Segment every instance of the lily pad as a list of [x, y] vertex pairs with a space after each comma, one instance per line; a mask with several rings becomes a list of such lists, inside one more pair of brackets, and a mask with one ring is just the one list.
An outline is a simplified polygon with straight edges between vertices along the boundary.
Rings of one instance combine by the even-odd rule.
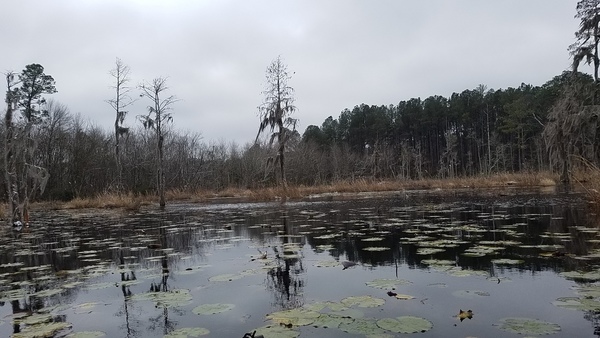
[[391, 248], [387, 247], [366, 247], [362, 249], [365, 251], [369, 251], [373, 252], [386, 251], [391, 250]]
[[446, 251], [445, 249], [439, 248], [432, 248], [425, 247], [417, 249], [416, 255], [432, 255], [438, 253], [440, 253]]
[[492, 263], [499, 265], [516, 265], [524, 263], [524, 261], [523, 260], [515, 259], [508, 259], [504, 258], [506, 259], [496, 259], [492, 260]]
[[382, 329], [398, 333], [410, 333], [425, 332], [429, 330], [433, 327], [433, 324], [429, 321], [423, 318], [412, 316], [403, 316], [395, 318], [384, 318], [377, 321], [377, 325]]
[[54, 322], [50, 323], [46, 323], [26, 326], [20, 333], [16, 333], [12, 335], [12, 338], [30, 338], [49, 337], [53, 337], [62, 331], [71, 328], [72, 324], [65, 322]]
[[294, 330], [290, 329], [280, 325], [268, 325], [255, 329], [256, 333], [255, 336], [262, 335], [269, 338], [295, 338], [299, 336], [301, 332]]
[[190, 291], [186, 289], [175, 289], [170, 291], [164, 292], [151, 292], [136, 294], [131, 297], [132, 300], [151, 300], [155, 302], [158, 307], [166, 307], [166, 308], [183, 306], [187, 305], [191, 302], [192, 298]]
[[265, 317], [279, 324], [298, 326], [303, 326], [312, 324], [321, 314], [320, 313], [302, 308], [298, 308], [294, 309], [275, 312], [270, 314]]
[[371, 334], [382, 334], [386, 332], [378, 326], [376, 320], [371, 318], [360, 318], [348, 323], [340, 323], [339, 329], [345, 332], [355, 334], [360, 334], [364, 335]]
[[201, 315], [207, 315], [220, 313], [228, 311], [234, 308], [236, 306], [232, 304], [204, 304], [194, 308], [192, 311], [194, 314]]
[[80, 332], [76, 332], [68, 334], [65, 338], [97, 338], [104, 337], [106, 336], [105, 332], [99, 331], [82, 331]]
[[476, 290], [458, 290], [453, 292], [452, 291], [452, 295], [456, 297], [463, 298], [472, 299], [477, 297], [486, 296], [491, 296], [488, 292]]
[[367, 286], [380, 289], [395, 289], [396, 286], [400, 285], [404, 285], [413, 284], [410, 281], [402, 279], [390, 279], [382, 278], [380, 279], [376, 279], [372, 281], [366, 283]]
[[198, 337], [209, 334], [210, 332], [209, 330], [204, 328], [199, 327], [197, 328], [183, 328], [177, 329], [164, 336], [163, 338], [179, 338]]
[[566, 272], [563, 272], [559, 274], [561, 276], [567, 279], [574, 280], [578, 280], [591, 282], [600, 280], [600, 271], [581, 272], [575, 271], [570, 271]]
[[600, 301], [593, 299], [588, 298], [568, 297], [562, 297], [551, 303], [556, 306], [584, 311], [591, 311], [595, 312], [600, 310]]
[[349, 307], [355, 306], [368, 308], [371, 307], [377, 307], [385, 304], [385, 300], [380, 298], [376, 298], [371, 296], [353, 296], [342, 299], [341, 303]]
[[347, 324], [353, 322], [355, 318], [351, 318], [346, 316], [342, 316], [334, 314], [327, 313], [325, 314], [321, 314], [311, 325], [315, 327], [328, 328], [337, 328], [343, 323]]
[[522, 318], [505, 318], [500, 321], [498, 328], [505, 331], [518, 334], [533, 335], [546, 335], [553, 334], [561, 330], [560, 326], [556, 324], [542, 321], [536, 319]]

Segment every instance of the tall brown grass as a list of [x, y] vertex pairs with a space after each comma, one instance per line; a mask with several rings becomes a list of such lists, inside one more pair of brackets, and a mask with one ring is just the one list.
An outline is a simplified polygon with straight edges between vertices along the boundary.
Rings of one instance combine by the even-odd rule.
[[99, 208], [121, 208], [134, 211], [139, 210], [142, 204], [146, 204], [150, 203], [146, 198], [141, 196], [130, 193], [125, 194], [111, 193], [106, 192], [91, 198], [77, 198], [65, 203], [63, 207], [67, 209]]
[[[255, 201], [295, 200], [317, 195], [371, 192], [435, 189], [449, 190], [464, 189], [486, 189], [504, 187], [531, 187], [554, 186], [558, 180], [557, 175], [542, 172], [540, 173], [508, 173], [486, 176], [478, 176], [465, 178], [443, 179], [399, 180], [381, 180], [362, 178], [351, 180], [344, 180], [325, 185], [313, 186], [289, 186], [286, 190], [282, 187], [270, 187], [255, 189], [249, 189], [229, 187], [220, 191], [210, 191], [200, 190], [196, 191], [176, 190], [170, 190], [165, 194], [168, 201], [182, 201], [203, 202], [216, 199], [233, 199]], [[129, 210], [137, 210], [143, 205], [156, 203], [157, 197], [152, 195], [142, 196], [131, 194], [123, 194], [105, 193], [92, 198], [77, 198], [64, 204], [64, 208], [74, 209], [85, 208], [123, 208]], [[597, 174], [600, 178], [600, 169]], [[600, 193], [598, 195], [600, 202]]]

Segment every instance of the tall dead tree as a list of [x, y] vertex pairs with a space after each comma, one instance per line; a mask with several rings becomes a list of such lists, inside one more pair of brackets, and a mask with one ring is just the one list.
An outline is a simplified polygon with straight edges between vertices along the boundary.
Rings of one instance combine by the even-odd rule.
[[276, 138], [277, 142], [277, 153], [274, 164], [279, 164], [281, 182], [284, 189], [288, 187], [285, 172], [285, 164], [284, 157], [286, 144], [296, 126], [297, 120], [289, 116], [297, 109], [294, 105], [293, 88], [287, 84], [291, 77], [288, 72], [287, 67], [282, 61], [279, 55], [268, 67], [266, 71], [266, 88], [263, 92], [264, 98], [264, 103], [259, 107], [260, 125], [256, 140], [269, 126], [271, 134], [270, 141], [271, 146]]
[[139, 118], [145, 128], [154, 130], [156, 139], [156, 161], [157, 183], [157, 192], [159, 196], [159, 203], [161, 207], [165, 207], [165, 181], [163, 159], [164, 132], [163, 127], [165, 123], [172, 122], [172, 114], [170, 113], [172, 106], [177, 100], [175, 96], [169, 96], [165, 98], [160, 97], [168, 88], [166, 84], [166, 78], [160, 77], [154, 79], [150, 82], [145, 83], [138, 85], [142, 92], [141, 96], [149, 99], [153, 102], [148, 108], [148, 114], [139, 116]]
[[129, 95], [130, 89], [126, 84], [130, 81], [129, 74], [131, 69], [118, 58], [116, 58], [115, 67], [109, 71], [110, 76], [115, 80], [114, 85], [110, 87], [115, 90], [115, 96], [112, 98], [105, 101], [112, 107], [115, 112], [114, 132], [115, 140], [115, 154], [114, 152], [117, 174], [117, 178], [116, 187], [117, 191], [122, 191], [123, 187], [123, 181], [122, 177], [123, 173], [121, 154], [121, 138], [129, 132], [129, 128], [124, 127], [124, 123], [127, 113], [124, 109], [134, 102]]
[[[51, 76], [44, 74], [44, 68], [38, 64], [29, 64], [15, 79], [15, 73], [10, 72], [6, 74], [7, 90], [5, 101], [7, 105], [5, 116], [5, 127], [6, 131], [5, 140], [5, 178], [7, 187], [9, 215], [8, 221], [13, 224], [27, 224], [29, 219], [29, 203], [37, 191], [42, 193], [49, 178], [47, 170], [35, 163], [35, 151], [37, 147], [37, 142], [32, 136], [32, 132], [35, 127], [41, 124], [48, 114], [43, 108], [46, 102], [42, 95], [56, 93], [55, 82]], [[17, 119], [14, 114], [18, 108], [21, 113], [21, 118]]]

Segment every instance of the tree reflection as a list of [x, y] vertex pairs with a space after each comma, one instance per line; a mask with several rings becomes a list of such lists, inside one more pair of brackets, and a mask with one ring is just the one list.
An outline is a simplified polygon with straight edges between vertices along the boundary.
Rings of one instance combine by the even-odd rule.
[[[158, 327], [162, 327], [162, 332], [164, 336], [175, 330], [177, 323], [169, 318], [169, 307], [164, 305], [163, 306], [162, 313], [155, 317], [150, 319], [150, 330], [155, 331]], [[163, 251], [161, 261], [161, 278], [160, 282], [156, 283], [152, 280], [150, 287], [149, 292], [168, 292], [170, 291], [168, 282], [170, 274], [168, 258]], [[164, 226], [159, 226], [159, 234], [160, 248], [166, 248], [168, 247], [166, 231]]]
[[121, 289], [124, 299], [123, 307], [118, 313], [119, 316], [124, 316], [125, 322], [126, 338], [137, 337], [141, 334], [134, 328], [131, 322], [132, 320], [130, 312], [132, 305], [130, 298], [132, 294], [130, 287], [131, 283], [129, 282], [137, 280], [134, 269], [127, 272], [125, 270], [125, 263], [122, 249], [119, 255], [120, 268], [122, 272], [120, 273], [121, 285]]
[[267, 289], [273, 292], [274, 298], [272, 305], [282, 309], [289, 309], [299, 307], [304, 304], [303, 294], [304, 280], [301, 278], [304, 271], [301, 252], [302, 244], [300, 237], [295, 236], [294, 228], [292, 224], [288, 222], [287, 211], [283, 211], [282, 216], [281, 251], [275, 245], [274, 248], [276, 267], [271, 268], [267, 273]]

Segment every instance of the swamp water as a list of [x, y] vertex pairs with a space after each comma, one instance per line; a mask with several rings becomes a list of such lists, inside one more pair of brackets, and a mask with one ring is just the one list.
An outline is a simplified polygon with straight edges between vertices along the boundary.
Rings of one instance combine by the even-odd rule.
[[239, 338], [255, 330], [266, 338], [295, 337], [506, 337], [550, 335], [561, 337], [590, 337], [600, 333], [600, 243], [598, 224], [585, 208], [583, 201], [575, 194], [490, 192], [484, 196], [459, 193], [441, 196], [430, 193], [414, 193], [333, 201], [225, 204], [171, 204], [162, 212], [149, 207], [137, 213], [97, 210], [36, 212], [34, 226], [19, 232], [4, 229], [0, 239], [0, 337], [218, 337]]

